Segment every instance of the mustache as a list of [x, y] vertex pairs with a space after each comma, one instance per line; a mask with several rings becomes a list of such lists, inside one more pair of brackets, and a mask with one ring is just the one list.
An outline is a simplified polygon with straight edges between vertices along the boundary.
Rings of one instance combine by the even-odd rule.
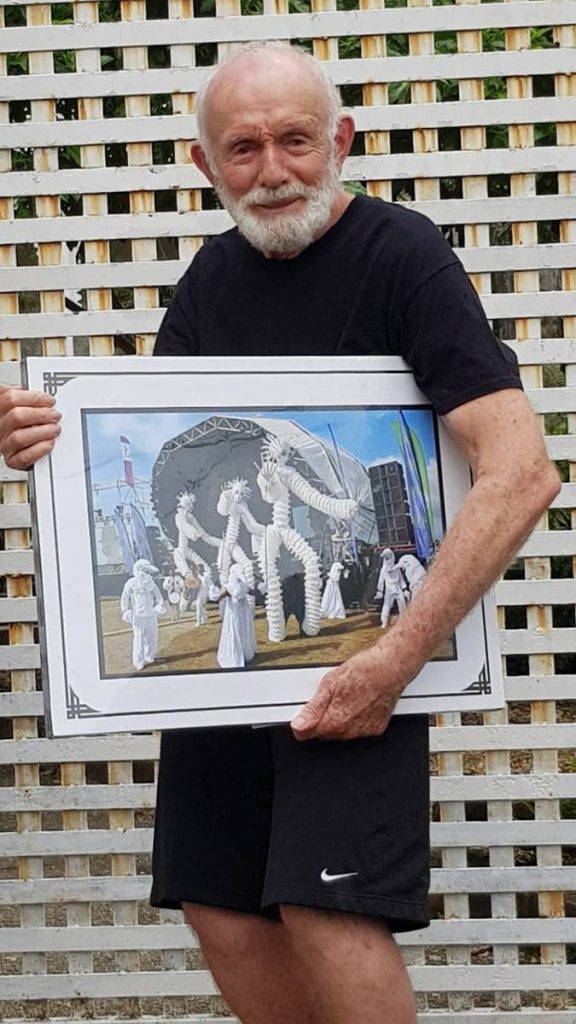
[[301, 198], [306, 199], [317, 193], [317, 189], [311, 186], [306, 186], [296, 183], [288, 183], [277, 188], [267, 188], [263, 187], [254, 189], [242, 197], [239, 201], [240, 208], [247, 209], [253, 205], [265, 205], [268, 203], [281, 202]]

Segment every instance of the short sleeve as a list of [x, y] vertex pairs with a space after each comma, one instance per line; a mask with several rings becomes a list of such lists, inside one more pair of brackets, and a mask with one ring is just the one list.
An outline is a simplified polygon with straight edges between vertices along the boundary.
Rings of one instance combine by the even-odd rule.
[[153, 354], [157, 356], [188, 356], [198, 354], [199, 346], [197, 323], [197, 308], [195, 282], [196, 275], [192, 263], [178, 284], [174, 296], [165, 314], [160, 326], [156, 340]]
[[398, 351], [412, 368], [417, 385], [441, 416], [460, 405], [493, 392], [509, 388], [521, 388], [517, 360], [511, 349], [496, 338], [491, 329], [478, 296], [460, 262], [455, 260], [431, 275], [407, 298], [398, 328]]

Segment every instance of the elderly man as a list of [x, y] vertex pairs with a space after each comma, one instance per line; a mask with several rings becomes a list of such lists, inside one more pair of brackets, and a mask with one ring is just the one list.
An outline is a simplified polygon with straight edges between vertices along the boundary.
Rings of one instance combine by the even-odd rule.
[[[199, 140], [191, 152], [238, 226], [205, 244], [184, 276], [159, 332], [156, 352], [161, 355], [252, 356], [401, 354], [413, 368], [417, 382], [467, 453], [476, 478], [471, 493], [448, 534], [425, 583], [396, 623], [374, 646], [327, 673], [314, 697], [287, 727], [174, 732], [163, 737], [155, 846], [153, 903], [184, 909], [225, 998], [244, 1024], [415, 1024], [414, 993], [391, 933], [425, 925], [428, 870], [427, 721], [422, 717], [390, 717], [404, 688], [504, 568], [557, 492], [557, 475], [548, 462], [537, 423], [521, 391], [512, 356], [491, 334], [478, 300], [459, 263], [434, 226], [414, 212], [343, 191], [338, 179], [355, 131], [351, 117], [341, 113], [336, 90], [312, 58], [276, 43], [240, 49], [209, 78], [198, 99]], [[0, 398], [0, 447], [12, 467], [26, 467], [51, 449], [60, 427], [50, 397], [7, 389]]]

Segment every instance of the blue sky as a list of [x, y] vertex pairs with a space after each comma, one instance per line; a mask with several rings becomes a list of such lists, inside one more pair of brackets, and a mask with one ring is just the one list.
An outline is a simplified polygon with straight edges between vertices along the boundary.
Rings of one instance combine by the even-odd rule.
[[[164, 443], [208, 417], [210, 412], [177, 411], [169, 412], [152, 410], [144, 412], [87, 412], [85, 418], [92, 480], [95, 485], [110, 485], [123, 478], [123, 463], [119, 438], [122, 434], [130, 440], [134, 476], [150, 480], [154, 464]], [[290, 419], [332, 446], [330, 426], [338, 444], [367, 465], [393, 458], [402, 461], [391, 423], [399, 417], [396, 409], [337, 409], [299, 410], [290, 408], [285, 409], [222, 410], [220, 414], [261, 418]], [[435, 470], [436, 452], [432, 413], [427, 410], [404, 410], [407, 422], [417, 433], [423, 446], [431, 478], [431, 488], [434, 495], [438, 492], [437, 475]], [[117, 491], [113, 490], [102, 492], [96, 506], [109, 514], [118, 500]]]

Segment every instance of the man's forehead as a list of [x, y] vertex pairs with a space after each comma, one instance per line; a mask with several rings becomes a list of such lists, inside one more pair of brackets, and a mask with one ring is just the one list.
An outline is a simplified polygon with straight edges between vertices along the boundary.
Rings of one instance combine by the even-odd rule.
[[207, 97], [206, 114], [208, 122], [217, 123], [221, 132], [233, 121], [249, 124], [260, 116], [272, 116], [277, 113], [285, 117], [316, 119], [326, 116], [327, 110], [326, 94], [319, 81], [302, 61], [289, 54], [269, 56], [247, 54], [224, 67], [218, 74]]

